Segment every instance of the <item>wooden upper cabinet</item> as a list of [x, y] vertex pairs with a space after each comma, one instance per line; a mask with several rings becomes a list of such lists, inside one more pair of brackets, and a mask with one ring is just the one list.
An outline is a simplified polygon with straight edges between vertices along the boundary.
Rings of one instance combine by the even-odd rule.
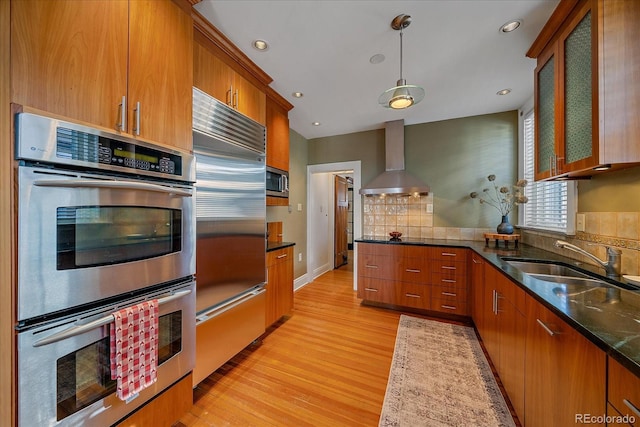
[[290, 145], [289, 136], [289, 125], [288, 112], [278, 104], [270, 98], [267, 98], [267, 165], [285, 171], [289, 171], [289, 149]]
[[11, 66], [12, 102], [104, 127], [114, 129], [120, 117], [119, 105], [123, 96], [127, 95], [128, 29], [128, 2], [105, 0], [89, 1], [70, 1], [20, 0], [11, 2]]
[[11, 40], [12, 102], [72, 119], [185, 149], [191, 149], [191, 108], [193, 23], [190, 14], [171, 0], [124, 1], [120, 0], [75, 1], [71, 0], [44, 1], [40, 0], [21, 0], [11, 2]]
[[[136, 125], [138, 113], [140, 118], [139, 136], [188, 150], [192, 150], [192, 130], [193, 42], [193, 22], [190, 15], [174, 2], [166, 0], [130, 1], [129, 24], [129, 95], [128, 99], [129, 131], [137, 136]], [[136, 111], [139, 102], [140, 112]]]
[[535, 180], [548, 179], [562, 176], [577, 177], [595, 174], [594, 167], [610, 164], [613, 170], [640, 164], [640, 124], [635, 118], [640, 112], [640, 89], [635, 78], [640, 72], [640, 29], [636, 24], [640, 18], [640, 2], [621, 0], [563, 0], [526, 55], [538, 60], [534, 78], [535, 86], [536, 139], [535, 150]]
[[251, 118], [262, 125], [266, 125], [266, 96], [263, 91], [231, 67], [229, 58], [224, 58], [224, 53], [220, 52], [201, 32], [195, 30], [194, 60], [194, 86], [209, 94], [215, 98]]

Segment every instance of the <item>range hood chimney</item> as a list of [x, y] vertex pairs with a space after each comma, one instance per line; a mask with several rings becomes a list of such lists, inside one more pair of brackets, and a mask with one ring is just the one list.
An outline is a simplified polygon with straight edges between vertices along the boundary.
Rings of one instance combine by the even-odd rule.
[[359, 194], [369, 196], [387, 194], [401, 194], [405, 195], [424, 194], [428, 194], [430, 189], [427, 185], [404, 170], [405, 169], [404, 144], [404, 120], [385, 122], [385, 156], [386, 170], [360, 189]]

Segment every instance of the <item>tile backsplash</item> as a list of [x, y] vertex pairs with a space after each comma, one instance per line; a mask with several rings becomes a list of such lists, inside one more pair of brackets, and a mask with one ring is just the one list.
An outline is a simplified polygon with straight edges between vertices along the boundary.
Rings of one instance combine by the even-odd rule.
[[621, 265], [623, 274], [640, 275], [640, 212], [585, 212], [585, 232], [578, 231], [575, 236], [561, 236], [551, 233], [529, 230], [520, 230], [523, 243], [556, 253], [587, 263], [594, 264], [592, 260], [575, 252], [558, 248], [554, 246], [555, 241], [559, 239], [564, 240], [581, 248], [601, 259], [606, 260], [606, 246], [614, 247], [622, 251]]
[[433, 227], [433, 192], [425, 196], [401, 196], [363, 197], [363, 235], [385, 236], [394, 231], [399, 231], [404, 236], [411, 238], [426, 238], [460, 240], [484, 240], [483, 233], [488, 232], [496, 232], [488, 229], [448, 227]]

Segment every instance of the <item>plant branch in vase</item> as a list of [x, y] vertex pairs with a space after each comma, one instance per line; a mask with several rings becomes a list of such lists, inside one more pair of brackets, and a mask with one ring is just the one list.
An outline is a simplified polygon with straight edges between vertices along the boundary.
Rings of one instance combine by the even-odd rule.
[[513, 234], [513, 227], [509, 222], [508, 216], [515, 205], [528, 203], [528, 197], [524, 195], [524, 188], [527, 184], [527, 180], [518, 180], [512, 187], [504, 186], [498, 186], [495, 181], [497, 177], [492, 174], [487, 176], [487, 180], [492, 184], [493, 188], [484, 188], [481, 193], [475, 192], [470, 193], [470, 198], [474, 199], [478, 199], [481, 204], [487, 204], [493, 207], [499, 211], [502, 217], [501, 222], [496, 229], [499, 234]]

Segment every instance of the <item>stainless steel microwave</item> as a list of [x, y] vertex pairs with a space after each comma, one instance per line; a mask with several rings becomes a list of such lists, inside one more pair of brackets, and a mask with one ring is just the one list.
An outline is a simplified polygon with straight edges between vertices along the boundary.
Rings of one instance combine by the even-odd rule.
[[281, 197], [285, 198], [289, 196], [289, 176], [288, 172], [278, 169], [271, 167], [266, 167], [266, 192], [267, 196]]

